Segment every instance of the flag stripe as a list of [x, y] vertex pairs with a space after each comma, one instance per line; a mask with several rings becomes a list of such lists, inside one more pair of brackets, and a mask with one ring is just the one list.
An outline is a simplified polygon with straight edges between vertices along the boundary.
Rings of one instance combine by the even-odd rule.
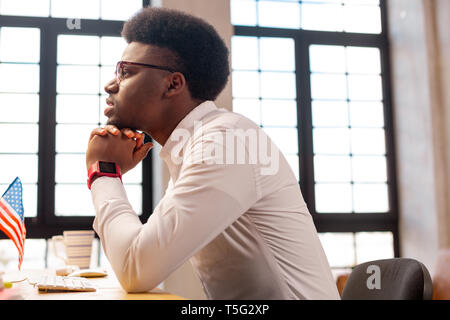
[[17, 239], [15, 235], [11, 234], [11, 230], [9, 226], [5, 224], [4, 223], [2, 219], [0, 219], [0, 228], [13, 242], [17, 248], [20, 256], [23, 254], [21, 248], [20, 244], [19, 244]]
[[23, 246], [23, 232], [20, 227], [21, 224], [16, 221], [14, 221], [11, 213], [6, 210], [2, 204], [2, 201], [0, 201], [0, 211], [2, 214], [0, 217], [13, 231], [15, 235], [16, 235], [20, 242], [21, 246]]
[[0, 199], [0, 230], [4, 232], [13, 242], [17, 249], [19, 254], [19, 261], [18, 268], [20, 269], [23, 261], [26, 230], [23, 216], [24, 212], [22, 200], [22, 184], [19, 178], [17, 176], [7, 189]]
[[0, 222], [4, 227], [8, 229], [10, 234], [15, 238], [11, 240], [17, 241], [20, 245], [21, 244], [23, 243], [19, 240], [20, 238], [20, 236], [18, 236], [17, 231], [14, 227], [10, 225], [10, 223], [6, 220], [4, 215], [2, 213], [0, 216]]
[[4, 228], [8, 230], [8, 237], [12, 240], [19, 245], [20, 249], [19, 248], [17, 249], [21, 252], [19, 253], [23, 253], [23, 249], [22, 251], [23, 245], [23, 241], [19, 235], [17, 233], [17, 229], [16, 229], [12, 226], [11, 226], [9, 222], [4, 219], [6, 218], [2, 215], [0, 215], [0, 223], [3, 227]]
[[22, 227], [23, 226], [24, 228], [24, 225], [21, 219], [17, 214], [13, 208], [2, 198], [1, 200], [0, 198], [0, 208], [2, 208], [8, 213], [9, 217], [15, 221], [19, 226], [19, 228], [22, 235], [25, 231]]
[[2, 209], [7, 213], [8, 217], [14, 221], [17, 226], [18, 224], [18, 229], [20, 230], [20, 234], [23, 234], [24, 232], [24, 225], [21, 218], [20, 218], [12, 207], [2, 198], [1, 200], [0, 198], [0, 209]]

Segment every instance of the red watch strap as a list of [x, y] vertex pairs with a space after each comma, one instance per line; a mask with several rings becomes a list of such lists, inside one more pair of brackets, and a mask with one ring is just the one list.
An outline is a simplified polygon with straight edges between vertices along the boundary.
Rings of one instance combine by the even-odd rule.
[[122, 181], [122, 176], [120, 168], [115, 162], [114, 164], [116, 169], [116, 173], [101, 172], [100, 169], [99, 162], [101, 161], [96, 161], [88, 170], [88, 175], [87, 184], [89, 189], [91, 189], [92, 181], [94, 177], [104, 176], [113, 177], [119, 177]]

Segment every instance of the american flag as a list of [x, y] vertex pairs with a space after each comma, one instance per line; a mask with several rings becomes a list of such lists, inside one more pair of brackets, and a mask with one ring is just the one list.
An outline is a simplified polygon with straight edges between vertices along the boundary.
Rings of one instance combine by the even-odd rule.
[[23, 260], [26, 230], [24, 222], [24, 212], [22, 200], [22, 184], [19, 178], [17, 176], [0, 199], [0, 228], [13, 242], [17, 248], [19, 253], [19, 271]]

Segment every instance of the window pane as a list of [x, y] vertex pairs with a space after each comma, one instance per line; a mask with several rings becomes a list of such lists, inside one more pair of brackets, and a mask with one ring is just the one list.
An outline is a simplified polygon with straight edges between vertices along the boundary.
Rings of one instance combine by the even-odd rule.
[[355, 264], [354, 235], [351, 233], [319, 233], [319, 238], [321, 242], [329, 262], [330, 267], [345, 267], [354, 266]]
[[313, 149], [315, 154], [350, 154], [350, 137], [348, 129], [313, 129]]
[[56, 152], [76, 152], [85, 153], [86, 151], [91, 131], [96, 127], [92, 125], [56, 125]]
[[35, 94], [16, 94], [0, 93], [0, 122], [33, 122], [35, 123], [39, 121], [39, 95]]
[[389, 211], [388, 198], [388, 192], [386, 184], [363, 184], [355, 183], [353, 186], [354, 208], [354, 212], [385, 212]]
[[86, 157], [84, 154], [57, 154], [55, 160], [55, 181], [58, 183], [83, 183], [87, 180]]
[[231, 23], [234, 25], [246, 25], [255, 26], [257, 21], [257, 15], [256, 2], [252, 0], [231, 0]]
[[0, 0], [0, 14], [5, 15], [31, 16], [35, 16], [48, 17], [49, 15], [49, 0]]
[[103, 92], [105, 91], [104, 88], [107, 83], [113, 79], [115, 79], [116, 78], [115, 73], [115, 67], [111, 66], [106, 66], [108, 67], [101, 67], [100, 70], [100, 75], [99, 92]]
[[347, 72], [346, 71], [346, 63], [345, 50], [343, 46], [314, 45], [309, 46], [310, 58], [310, 68], [311, 72], [343, 73]]
[[126, 41], [121, 37], [100, 37], [100, 51], [101, 55], [100, 62], [103, 65], [110, 65], [115, 67], [116, 63], [120, 60], [123, 52], [127, 46]]
[[378, 101], [383, 99], [382, 90], [382, 84], [381, 77], [379, 76], [352, 75], [348, 75], [348, 80], [349, 100], [373, 100]]
[[315, 185], [315, 197], [316, 211], [319, 212], [329, 213], [350, 212], [352, 211], [352, 190], [350, 184], [327, 184], [319, 183]]
[[[38, 159], [37, 155], [20, 155], [0, 154], [0, 168], [4, 168], [0, 172], [0, 183], [4, 184], [8, 184], [12, 182], [17, 176], [21, 179], [22, 183], [36, 183], [38, 176]], [[4, 193], [0, 189], [0, 195]]]
[[34, 269], [45, 269], [45, 263], [46, 239], [26, 239], [26, 246], [24, 252], [22, 268], [25, 270]]
[[284, 155], [291, 154], [298, 154], [298, 134], [296, 128], [264, 128], [264, 130], [270, 138], [276, 145]]
[[[23, 190], [22, 199], [23, 197], [24, 217], [37, 217], [37, 184], [22, 183]], [[0, 195], [4, 193], [10, 184], [14, 180], [12, 180], [5, 184], [0, 183]]]
[[91, 192], [87, 187], [86, 183], [81, 184], [70, 184], [66, 185], [62, 184], [55, 184], [55, 215], [60, 216], [95, 216], [95, 211], [92, 202]]
[[311, 94], [313, 99], [326, 99], [345, 100], [347, 97], [347, 80], [345, 75], [329, 74], [311, 74]]
[[101, 0], [101, 18], [105, 20], [127, 20], [142, 7], [142, 0], [128, 0], [125, 2], [122, 0]]
[[23, 184], [23, 197], [24, 213], [25, 217], [36, 217], [37, 215], [37, 185], [35, 184]]
[[294, 40], [287, 38], [269, 38], [265, 37], [260, 39], [260, 66], [261, 70], [282, 71], [295, 71], [295, 57]]
[[295, 100], [269, 100], [263, 99], [261, 102], [262, 124], [264, 126], [282, 126], [297, 127], [297, 104]]
[[352, 171], [353, 181], [358, 182], [387, 182], [387, 177], [386, 158], [382, 156], [353, 156], [352, 159]]
[[360, 6], [344, 5], [344, 31], [348, 32], [369, 33], [381, 33], [381, 15], [379, 6]]
[[75, 1], [69, 0], [51, 0], [51, 15], [54, 17], [69, 17], [73, 18], [94, 19], [98, 19], [100, 15], [99, 13], [100, 7], [99, 0], [79, 0]]
[[[25, 246], [22, 266], [22, 270], [39, 269], [45, 269], [45, 253], [46, 245], [44, 239], [28, 239], [27, 237]], [[8, 239], [2, 239], [0, 242], [0, 254], [1, 258], [0, 263], [2, 271], [10, 271], [17, 272], [18, 253], [16, 248], [12, 241]], [[8, 280], [15, 280], [20, 277], [15, 276], [16, 277]], [[6, 275], [4, 279], [6, 282]]]
[[259, 88], [259, 73], [250, 71], [251, 72], [234, 71], [232, 74], [232, 91], [233, 97], [240, 98], [258, 98], [260, 93]]
[[331, 3], [337, 4], [341, 4], [342, 2], [342, 0], [303, 0], [303, 2], [316, 3], [328, 3], [333, 4]]
[[38, 63], [40, 59], [40, 29], [36, 28], [1, 27], [0, 30], [0, 61], [5, 62], [23, 62]]
[[57, 71], [57, 93], [75, 93], [86, 94], [98, 93], [99, 83], [99, 68], [92, 66], [58, 66]]
[[124, 184], [124, 187], [126, 191], [128, 200], [129, 200], [130, 204], [136, 213], [136, 214], [141, 215], [142, 213], [142, 186], [140, 185]]
[[58, 94], [56, 104], [56, 117], [57, 123], [88, 123], [96, 125], [99, 123], [99, 104], [98, 95], [62, 95]]
[[5, 76], [0, 77], [0, 92], [15, 92], [34, 93], [39, 91], [39, 65], [17, 64], [12, 64], [0, 63], [0, 75], [8, 75], [7, 77]]
[[359, 264], [366, 262], [375, 260], [384, 259], [394, 258], [393, 241], [393, 234], [390, 232], [359, 232], [355, 234], [356, 246], [356, 253], [357, 259], [356, 263]]
[[379, 5], [379, 0], [344, 0], [342, 1], [346, 4], [366, 5]]
[[258, 24], [265, 27], [286, 28], [300, 29], [300, 8], [299, 3], [289, 2], [265, 1], [258, 1]]
[[232, 36], [231, 51], [232, 67], [233, 69], [252, 70], [258, 70], [258, 40], [256, 37]]
[[366, 155], [364, 154], [373, 155], [383, 155], [386, 153], [385, 148], [385, 133], [383, 129], [351, 129], [351, 149], [353, 154], [357, 154]]
[[[99, 37], [95, 36], [91, 36], [65, 35], [58, 35], [58, 40], [57, 60], [58, 64], [83, 64], [98, 65], [100, 56], [99, 45]], [[86, 50], [87, 47], [90, 50]]]
[[348, 107], [346, 101], [323, 101], [314, 100], [312, 103], [312, 118], [314, 127], [348, 127]]
[[102, 126], [106, 125], [106, 123], [108, 119], [104, 114], [104, 110], [108, 107], [106, 103], [106, 98], [109, 97], [105, 94], [102, 94], [99, 98], [100, 110], [99, 114], [100, 118], [100, 123]]
[[315, 181], [320, 182], [350, 182], [351, 178], [351, 162], [349, 156], [314, 156], [314, 177]]
[[8, 153], [38, 153], [38, 125], [32, 124], [2, 124], [0, 127], [0, 137], [10, 137], [14, 136], [14, 138], [4, 138], [0, 139], [0, 148], [1, 152]]
[[381, 68], [380, 51], [378, 48], [358, 47], [347, 47], [347, 69], [349, 73], [358, 73], [377, 74], [381, 74]]
[[261, 97], [264, 98], [296, 99], [296, 85], [295, 74], [293, 73], [261, 72]]
[[306, 4], [306, 3], [302, 5], [302, 28], [311, 30], [332, 31], [343, 31], [342, 10], [342, 6], [335, 4]]
[[352, 101], [349, 103], [350, 113], [350, 123], [352, 127], [377, 127], [379, 128], [384, 127], [384, 117], [383, 104], [380, 102], [356, 102]]
[[260, 105], [260, 101], [257, 99], [233, 99], [233, 112], [239, 113], [243, 115], [259, 125], [261, 124]]
[[140, 162], [137, 166], [123, 175], [122, 180], [124, 184], [138, 184], [142, 183], [142, 162]]

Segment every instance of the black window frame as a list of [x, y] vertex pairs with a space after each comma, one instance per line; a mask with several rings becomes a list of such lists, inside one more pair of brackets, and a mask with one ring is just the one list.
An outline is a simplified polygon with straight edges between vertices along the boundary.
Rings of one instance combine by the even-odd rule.
[[[343, 32], [315, 31], [300, 29], [289, 29], [234, 25], [234, 36], [272, 37], [289, 38], [295, 40], [295, 53], [297, 108], [297, 120], [300, 180], [300, 187], [305, 201], [314, 221], [318, 233], [333, 232], [348, 232], [353, 233], [357, 232], [388, 231], [393, 233], [393, 248], [395, 258], [400, 256], [398, 225], [398, 204], [393, 114], [391, 92], [391, 79], [388, 33], [386, 0], [380, 0], [381, 21], [382, 29], [381, 34], [370, 34]], [[324, 45], [354, 46], [363, 47], [375, 47], [380, 49], [382, 82], [385, 139], [386, 143], [387, 178], [389, 205], [389, 212], [383, 213], [317, 213], [315, 206], [315, 201], [313, 147], [313, 133], [311, 103], [311, 76], [309, 58], [309, 45]]]
[[[57, 39], [58, 35], [120, 36], [124, 21], [117, 21], [97, 19], [80, 19], [81, 24], [79, 29], [75, 28], [71, 29], [67, 27], [68, 18], [38, 17], [24, 16], [0, 15], [0, 27], [19, 27], [40, 28], [40, 59], [39, 64], [40, 68], [39, 89], [39, 120], [38, 124], [39, 130], [37, 200], [37, 215], [33, 217], [25, 217], [25, 224], [27, 231], [27, 238], [32, 239], [49, 238], [66, 230], [81, 230], [92, 229], [94, 216], [55, 216], [55, 162], [56, 152], [55, 148], [56, 112], [57, 56]], [[153, 210], [152, 169], [152, 152], [143, 160], [142, 171], [142, 213], [139, 217], [142, 223], [146, 222]], [[142, 0], [143, 8], [150, 5], [150, 0]], [[0, 239], [7, 239], [6, 235], [0, 232]], [[145, 142], [152, 141], [150, 137], [146, 135]]]

